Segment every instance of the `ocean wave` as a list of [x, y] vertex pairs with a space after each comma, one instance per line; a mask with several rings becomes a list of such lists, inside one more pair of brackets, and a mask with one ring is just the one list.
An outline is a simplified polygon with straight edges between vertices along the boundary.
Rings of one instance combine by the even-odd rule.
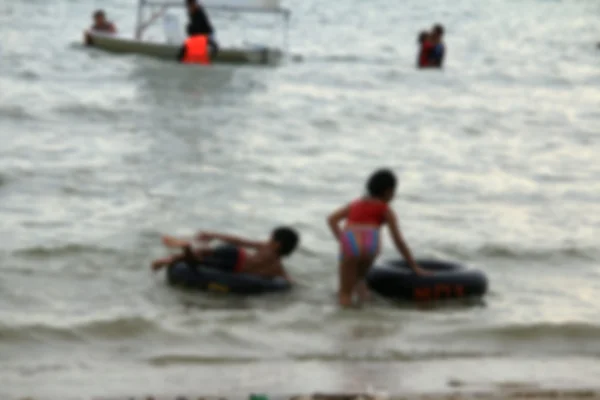
[[458, 258], [463, 259], [470, 257], [481, 257], [497, 259], [537, 261], [546, 261], [554, 259], [558, 257], [579, 259], [586, 261], [596, 261], [600, 256], [600, 248], [594, 247], [579, 247], [575, 245], [569, 245], [561, 247], [551, 248], [524, 248], [507, 244], [485, 244], [485, 245], [472, 249], [453, 246], [446, 246], [438, 247], [438, 250]]
[[170, 365], [205, 364], [252, 363], [267, 360], [278, 360], [283, 359], [304, 362], [316, 361], [321, 362], [381, 362], [404, 361], [404, 362], [445, 360], [454, 359], [475, 359], [504, 356], [504, 353], [496, 352], [461, 351], [428, 351], [416, 352], [387, 350], [379, 353], [373, 352], [365, 353], [361, 352], [355, 353], [346, 353], [342, 352], [294, 354], [283, 355], [279, 354], [266, 354], [262, 356], [215, 356], [195, 354], [162, 354], [149, 357], [145, 361], [153, 365], [162, 366]]
[[586, 339], [597, 341], [600, 336], [600, 325], [585, 323], [574, 322], [570, 323], [557, 324], [549, 323], [541, 323], [525, 325], [519, 325], [515, 324], [506, 326], [485, 328], [470, 330], [461, 330], [453, 333], [461, 337], [475, 339], [479, 338], [494, 339], [510, 339], [523, 340], [532, 339], [536, 340], [553, 339], [585, 340]]
[[53, 339], [73, 341], [82, 340], [81, 336], [71, 328], [66, 327], [62, 328], [49, 326], [41, 323], [36, 323], [24, 325], [7, 325], [0, 322], [0, 339], [4, 342], [9, 342], [13, 341], [18, 342], [38, 339], [43, 341], [45, 339], [49, 340]]
[[[500, 359], [513, 357], [521, 352], [510, 350], [497, 350], [487, 349], [469, 351], [465, 350], [444, 351], [438, 350], [408, 351], [386, 349], [378, 352], [358, 352], [354, 353], [348, 352], [310, 352], [303, 354], [283, 354], [276, 352], [267, 352], [261, 355], [251, 356], [221, 355], [223, 356], [193, 354], [198, 348], [190, 348], [190, 354], [172, 354], [168, 353], [152, 356], [145, 359], [147, 363], [157, 366], [216, 364], [234, 364], [281, 360], [301, 362], [344, 362], [348, 363], [357, 362], [424, 362], [456, 360]], [[578, 350], [569, 352], [569, 356], [580, 356], [590, 358], [600, 358], [600, 352]], [[547, 355], [552, 353], [545, 352], [542, 354]]]
[[55, 107], [53, 111], [63, 116], [83, 118], [87, 120], [95, 121], [99, 120], [104, 121], [112, 121], [117, 120], [122, 116], [130, 117], [134, 110], [123, 107], [123, 103], [115, 107], [111, 105], [109, 106], [105, 106], [89, 104], [78, 104], [74, 104]]
[[258, 358], [250, 357], [228, 357], [206, 356], [190, 354], [186, 355], [182, 354], [167, 354], [163, 355], [153, 356], [146, 359], [149, 364], [156, 366], [183, 365], [192, 364], [207, 364], [248, 363], [252, 363], [258, 361]]
[[87, 335], [105, 338], [127, 338], [140, 336], [148, 332], [160, 330], [159, 324], [152, 320], [139, 316], [135, 316], [133, 317], [121, 317], [109, 320], [99, 321], [92, 321], [83, 325], [78, 327], [77, 329]]
[[[386, 351], [385, 353], [377, 354], [312, 353], [297, 355], [290, 355], [283, 357], [287, 360], [302, 361], [312, 361], [333, 362], [350, 361], [359, 362], [422, 361], [446, 360], [451, 359], [475, 359], [489, 357], [498, 357], [504, 355], [501, 353], [456, 351], [458, 352], [438, 352], [434, 351], [424, 352], [412, 352]], [[146, 361], [150, 364], [158, 366], [176, 365], [197, 364], [225, 364], [252, 363], [262, 361], [266, 359], [281, 359], [282, 357], [277, 355], [271, 356], [267, 355], [255, 357], [221, 356], [213, 356], [194, 354], [162, 354], [147, 358]]]
[[28, 111], [25, 107], [17, 105], [5, 105], [0, 107], [0, 118], [2, 119], [6, 118], [6, 119], [15, 121], [19, 122], [28, 121], [33, 121], [37, 119], [32, 113]]
[[40, 322], [9, 324], [0, 322], [0, 340], [7, 341], [38, 341], [53, 340], [76, 341], [83, 341], [89, 338], [102, 339], [123, 339], [139, 337], [147, 333], [161, 329], [157, 323], [149, 319], [138, 316], [120, 317], [104, 320], [99, 320], [81, 321], [63, 325]]
[[390, 65], [394, 64], [398, 61], [392, 58], [376, 57], [366, 57], [354, 54], [331, 54], [333, 55], [317, 56], [295, 55], [295, 62], [337, 63], [363, 64], [366, 65]]
[[17, 250], [12, 254], [34, 258], [46, 258], [50, 256], [64, 256], [69, 255], [90, 254], [90, 253], [107, 255], [108, 254], [117, 254], [117, 250], [95, 246], [78, 244], [66, 244], [68, 245], [48, 246], [35, 246]]
[[402, 361], [406, 362], [417, 361], [427, 361], [457, 359], [474, 359], [494, 357], [502, 357], [506, 353], [487, 351], [467, 351], [463, 350], [449, 351], [432, 350], [416, 351], [411, 351], [391, 350], [387, 349], [382, 352], [333, 353], [316, 353], [292, 356], [293, 359], [299, 361], [319, 361], [332, 362], [339, 361], [362, 362], [381, 362]]
[[[522, 354], [523, 344], [529, 352], [544, 355], [556, 354], [600, 358], [600, 352], [596, 345], [600, 332], [600, 326], [574, 323], [561, 325], [541, 324], [526, 326], [512, 326], [445, 333], [445, 341], [432, 348], [433, 342], [422, 349], [412, 347], [402, 349], [375, 346], [371, 349], [357, 348], [347, 351], [332, 350], [278, 349], [247, 355], [249, 342], [237, 340], [233, 337], [228, 338], [227, 354], [219, 355], [199, 353], [196, 341], [187, 339], [186, 335], [167, 330], [154, 320], [138, 316], [126, 316], [103, 320], [93, 320], [60, 325], [40, 322], [13, 324], [0, 323], [0, 340], [4, 343], [55, 343], [59, 342], [86, 343], [92, 340], [108, 340], [117, 342], [129, 339], [136, 340], [148, 335], [171, 336], [178, 344], [177, 352], [165, 352], [151, 355], [143, 360], [155, 366], [203, 364], [249, 363], [267, 360], [282, 360], [332, 362], [407, 362], [470, 359], [504, 358]], [[189, 353], [180, 347], [189, 342]], [[224, 338], [225, 331], [221, 331], [219, 337]], [[506, 346], [507, 339], [511, 342], [512, 346]], [[240, 355], [234, 354], [239, 347]]]

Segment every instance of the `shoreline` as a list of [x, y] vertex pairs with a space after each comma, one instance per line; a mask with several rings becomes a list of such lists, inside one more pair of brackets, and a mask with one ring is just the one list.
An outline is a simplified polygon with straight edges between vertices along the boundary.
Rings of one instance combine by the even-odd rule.
[[[417, 393], [391, 394], [383, 392], [377, 393], [318, 393], [303, 395], [271, 395], [260, 393], [250, 393], [246, 396], [234, 395], [230, 396], [204, 395], [151, 395], [129, 396], [116, 396], [104, 397], [100, 396], [86, 397], [77, 397], [78, 400], [252, 400], [250, 396], [257, 395], [256, 400], [521, 400], [532, 399], [549, 400], [554, 399], [571, 400], [588, 399], [592, 400], [600, 399], [600, 384], [598, 387], [583, 389], [545, 389], [530, 387], [499, 389], [495, 391], [486, 390], [480, 391], [458, 391], [443, 393]], [[14, 400], [46, 400], [51, 398], [26, 396], [24, 397], [15, 397]]]
[[[282, 362], [226, 364], [191, 365], [185, 364], [153, 366], [136, 363], [126, 364], [116, 369], [107, 369], [100, 367], [82, 369], [76, 366], [69, 370], [34, 372], [36, 385], [31, 385], [32, 375], [15, 374], [7, 375], [4, 384], [0, 389], [0, 400], [130, 400], [135, 399], [178, 400], [199, 400], [391, 400], [530, 399], [575, 399], [579, 398], [600, 399], [600, 365], [596, 357], [586, 358], [562, 357], [564, 358], [517, 359], [438, 360], [434, 362], [385, 363]], [[249, 399], [254, 394], [266, 394], [267, 398]]]
[[[270, 396], [262, 394], [260, 400], [464, 400], [495, 400], [556, 399], [572, 400], [583, 399], [600, 399], [600, 385], [596, 388], [582, 389], [536, 389], [532, 388], [514, 389], [508, 389], [496, 391], [458, 391], [450, 393], [392, 394], [380, 393], [376, 394], [362, 393], [340, 393], [336, 394], [318, 393], [308, 395]], [[198, 395], [154, 396], [150, 395], [133, 397], [129, 396], [117, 397], [92, 397], [88, 400], [250, 400], [250, 394], [246, 396], [206, 396]], [[39, 400], [32, 397], [24, 397], [17, 400]]]

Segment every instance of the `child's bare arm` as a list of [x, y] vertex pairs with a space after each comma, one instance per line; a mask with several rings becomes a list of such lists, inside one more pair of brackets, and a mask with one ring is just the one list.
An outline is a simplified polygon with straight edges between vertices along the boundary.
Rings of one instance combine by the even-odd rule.
[[410, 250], [405, 242], [400, 230], [397, 218], [394, 212], [389, 208], [386, 214], [386, 223], [388, 224], [393, 241], [395, 245], [398, 250], [402, 255], [408, 264], [413, 270], [416, 274], [423, 274], [424, 272], [416, 263], [414, 259]]
[[278, 263], [278, 275], [282, 277], [288, 281], [288, 282], [293, 283], [293, 281], [287, 273], [287, 272], [281, 263]]
[[346, 218], [349, 212], [349, 206], [347, 205], [340, 208], [335, 211], [327, 217], [327, 222], [330, 229], [335, 238], [339, 241], [341, 234], [341, 230], [339, 224], [342, 220]]
[[190, 245], [191, 241], [184, 239], [182, 239], [167, 235], [166, 235], [162, 237], [162, 239], [163, 244], [167, 247], [174, 248], [182, 248]]
[[256, 241], [230, 235], [212, 232], [201, 232], [196, 236], [200, 240], [219, 240], [223, 242], [228, 243], [235, 246], [249, 248], [258, 249], [264, 246], [266, 244], [262, 241]]

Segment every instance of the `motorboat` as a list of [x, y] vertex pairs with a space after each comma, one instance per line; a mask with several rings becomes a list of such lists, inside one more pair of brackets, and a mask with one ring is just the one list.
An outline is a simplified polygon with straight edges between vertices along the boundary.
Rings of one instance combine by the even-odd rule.
[[[184, 8], [184, 2], [180, 0], [176, 2], [168, 2], [157, 0], [138, 0], [135, 30], [133, 37], [125, 37], [119, 34], [115, 34], [90, 30], [84, 31], [84, 43], [88, 46], [109, 52], [115, 53], [138, 54], [168, 60], [176, 61], [179, 52], [185, 39], [176, 16], [168, 12], [171, 8]], [[219, 50], [211, 62], [215, 63], [267, 65], [278, 64], [287, 54], [290, 10], [282, 7], [279, 0], [204, 0], [201, 5], [210, 13], [214, 12], [273, 15], [281, 19], [283, 32], [281, 46], [272, 46], [259, 44], [230, 46], [220, 43]], [[144, 32], [162, 17], [164, 24], [165, 41], [148, 40], [144, 40]]]

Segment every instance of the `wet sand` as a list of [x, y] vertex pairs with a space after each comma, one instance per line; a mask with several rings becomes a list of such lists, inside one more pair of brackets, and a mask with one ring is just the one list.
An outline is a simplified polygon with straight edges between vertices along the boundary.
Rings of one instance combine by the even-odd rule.
[[[67, 380], [64, 371], [25, 374], [4, 381], [0, 393], [1, 400], [23, 399], [27, 395], [36, 400], [109, 400], [154, 398], [156, 400], [179, 399], [248, 399], [251, 393], [268, 394], [268, 400], [351, 400], [366, 396], [363, 400], [376, 399], [436, 400], [455, 399], [515, 399], [528, 398], [551, 399], [600, 398], [600, 383], [591, 377], [600, 375], [600, 366], [597, 360], [569, 358], [555, 359], [511, 359], [479, 360], [394, 363], [366, 363], [304, 362], [291, 366], [284, 363], [241, 363], [236, 365], [188, 366], [155, 366], [151, 368], [129, 368], [102, 372], [111, 378], [103, 380], [92, 371], [72, 370]], [[39, 385], [30, 385], [31, 381], [38, 381]], [[145, 382], [141, 386], [135, 382]]]
[[[359, 393], [337, 394], [319, 394], [305, 395], [268, 397], [269, 400], [454, 400], [471, 399], [494, 400], [515, 399], [513, 400], [532, 399], [538, 399], [542, 400], [553, 399], [569, 400], [584, 399], [600, 399], [600, 389], [573, 390], [539, 390], [523, 388], [519, 389], [507, 389], [496, 392], [457, 392], [445, 394], [408, 394], [404, 395], [400, 394], [392, 395], [382, 393], [380, 394]], [[230, 399], [241, 400], [246, 397], [231, 397], [187, 396], [155, 397], [153, 396], [144, 396], [140, 397], [102, 398], [95, 398], [92, 400], [228, 400]]]

